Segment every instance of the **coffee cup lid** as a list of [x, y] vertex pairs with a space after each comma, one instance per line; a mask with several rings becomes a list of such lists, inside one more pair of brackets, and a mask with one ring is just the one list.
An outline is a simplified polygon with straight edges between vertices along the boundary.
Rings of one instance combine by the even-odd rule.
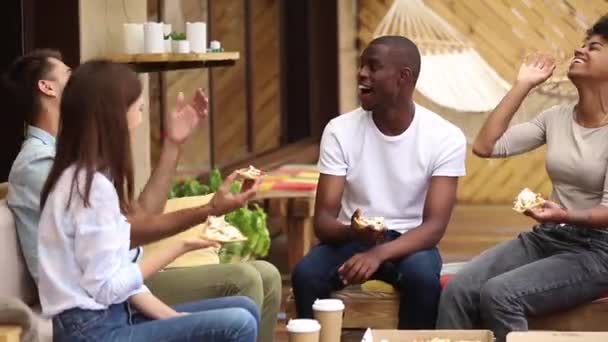
[[314, 302], [313, 306], [313, 310], [320, 311], [339, 311], [344, 310], [345, 307], [343, 303], [340, 299], [318, 299]]
[[319, 331], [321, 327], [317, 320], [311, 319], [293, 319], [288, 322], [286, 327], [287, 331], [293, 333], [306, 333], [315, 332]]

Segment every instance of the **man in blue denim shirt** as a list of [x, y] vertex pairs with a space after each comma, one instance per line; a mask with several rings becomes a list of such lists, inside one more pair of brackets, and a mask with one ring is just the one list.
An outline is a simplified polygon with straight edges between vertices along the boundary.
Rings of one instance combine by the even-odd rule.
[[[9, 174], [9, 187], [7, 202], [14, 215], [19, 238], [28, 269], [37, 284], [38, 274], [37, 232], [40, 213], [40, 194], [55, 157], [55, 137], [58, 130], [60, 101], [62, 92], [70, 76], [70, 68], [63, 63], [58, 52], [50, 50], [37, 50], [15, 61], [7, 73], [6, 82], [28, 125], [27, 136]], [[261, 309], [263, 314], [258, 341], [272, 341], [281, 298], [281, 277], [276, 267], [266, 261], [256, 261], [249, 263], [208, 265], [183, 269], [169, 269], [159, 273], [147, 281], [146, 285], [161, 299], [171, 305], [209, 298], [239, 295], [251, 297]], [[169, 189], [173, 181], [181, 146], [206, 115], [207, 99], [200, 90], [191, 104], [186, 103], [181, 93], [175, 110], [166, 114], [167, 133], [158, 163], [137, 201], [138, 214], [128, 218], [132, 228], [132, 245], [139, 246], [182, 232], [184, 227], [173, 225], [161, 226], [152, 220], [153, 215], [163, 213]], [[131, 251], [134, 258], [140, 255], [140, 249]], [[192, 210], [184, 210], [183, 215], [192, 215]], [[207, 217], [199, 217], [196, 222], [204, 221]]]
[[[18, 235], [28, 269], [36, 282], [38, 278], [37, 267], [37, 235], [40, 212], [40, 194], [45, 181], [52, 166], [55, 155], [55, 136], [58, 130], [59, 114], [58, 108], [62, 92], [70, 76], [70, 68], [61, 61], [61, 55], [55, 51], [47, 50], [39, 50], [25, 57], [23, 63], [16, 63], [7, 76], [19, 108], [22, 108], [28, 126], [27, 135], [19, 154], [13, 164], [9, 176], [9, 189], [7, 197], [8, 204], [14, 214]], [[37, 87], [39, 91], [39, 96], [25, 96], [28, 91], [30, 87]], [[14, 82], [17, 78], [22, 82]]]
[[40, 193], [52, 165], [55, 154], [55, 137], [44, 130], [33, 126], [28, 126], [27, 137], [17, 158], [13, 164], [9, 178], [9, 191], [7, 197], [7, 202], [14, 215], [18, 235], [28, 269], [36, 282], [38, 278], [37, 267], [38, 263], [37, 252], [37, 243], [38, 223], [40, 215]]

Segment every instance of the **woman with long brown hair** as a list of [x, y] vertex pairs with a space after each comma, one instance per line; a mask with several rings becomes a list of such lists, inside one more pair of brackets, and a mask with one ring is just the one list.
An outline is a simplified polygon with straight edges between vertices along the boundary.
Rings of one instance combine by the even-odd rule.
[[494, 331], [497, 342], [504, 342], [509, 331], [528, 330], [527, 317], [564, 310], [593, 300], [608, 290], [608, 16], [604, 16], [589, 29], [581, 47], [575, 50], [567, 75], [578, 91], [579, 101], [549, 108], [531, 121], [509, 127], [509, 123], [529, 92], [551, 76], [555, 67], [554, 58], [543, 54], [530, 57], [521, 67], [516, 82], [488, 118], [478, 135], [473, 146], [473, 152], [481, 157], [504, 158], [523, 153], [547, 145], [546, 167], [553, 186], [552, 198], [524, 213], [539, 222], [531, 231], [520, 234], [517, 239], [505, 242], [486, 251], [467, 264], [445, 288], [441, 297], [437, 327], [443, 329], [471, 329], [485, 327]]
[[[65, 88], [61, 104], [61, 115], [55, 160], [42, 193], [41, 204], [43, 208], [39, 226], [39, 293], [44, 315], [53, 317], [54, 341], [149, 341], [153, 340], [178, 341], [256, 341], [259, 314], [256, 305], [246, 297], [231, 297], [208, 300], [170, 307], [159, 300], [143, 285], [143, 280], [154, 274], [181, 254], [215, 244], [199, 239], [189, 239], [176, 244], [136, 264], [129, 255], [130, 243], [130, 226], [126, 218], [136, 210], [133, 198], [133, 169], [130, 145], [130, 132], [141, 122], [143, 102], [141, 85], [135, 73], [126, 66], [100, 60], [85, 63], [75, 70]], [[232, 194], [227, 190], [237, 174], [231, 174], [204, 210], [210, 215], [221, 215], [239, 207], [255, 194], [257, 183], [240, 194]]]

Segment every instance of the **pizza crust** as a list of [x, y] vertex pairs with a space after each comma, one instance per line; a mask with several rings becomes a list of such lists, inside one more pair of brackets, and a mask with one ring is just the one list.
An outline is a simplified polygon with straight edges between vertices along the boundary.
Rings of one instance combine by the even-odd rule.
[[514, 205], [513, 210], [522, 213], [528, 210], [542, 205], [545, 201], [541, 195], [537, 193], [532, 192], [529, 188], [524, 188], [518, 195], [515, 201], [514, 200]]
[[209, 216], [203, 227], [202, 235], [201, 237], [206, 240], [224, 243], [237, 242], [246, 241], [247, 239], [237, 228], [233, 226], [229, 223], [225, 221], [224, 216], [215, 217], [213, 216]]
[[385, 221], [383, 217], [378, 217], [366, 218], [361, 215], [360, 209], [357, 209], [353, 215], [352, 219], [353, 227], [360, 230], [364, 229], [370, 226], [377, 231], [381, 231], [386, 229], [385, 225]]
[[262, 175], [262, 171], [250, 165], [248, 168], [245, 168], [237, 170], [237, 174], [242, 178], [245, 179], [249, 179], [253, 180], [258, 178]]

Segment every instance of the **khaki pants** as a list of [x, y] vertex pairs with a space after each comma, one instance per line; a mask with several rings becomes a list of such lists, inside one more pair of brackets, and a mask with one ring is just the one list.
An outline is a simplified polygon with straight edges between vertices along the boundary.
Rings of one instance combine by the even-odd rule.
[[246, 263], [211, 265], [183, 268], [173, 268], [158, 273], [148, 280], [146, 284], [152, 292], [167, 304], [172, 305], [211, 298], [240, 295], [249, 297], [260, 307], [262, 319], [258, 338], [258, 342], [272, 342], [277, 321], [277, 316], [280, 306], [282, 290], [281, 276], [275, 266], [265, 261], [254, 261]]

